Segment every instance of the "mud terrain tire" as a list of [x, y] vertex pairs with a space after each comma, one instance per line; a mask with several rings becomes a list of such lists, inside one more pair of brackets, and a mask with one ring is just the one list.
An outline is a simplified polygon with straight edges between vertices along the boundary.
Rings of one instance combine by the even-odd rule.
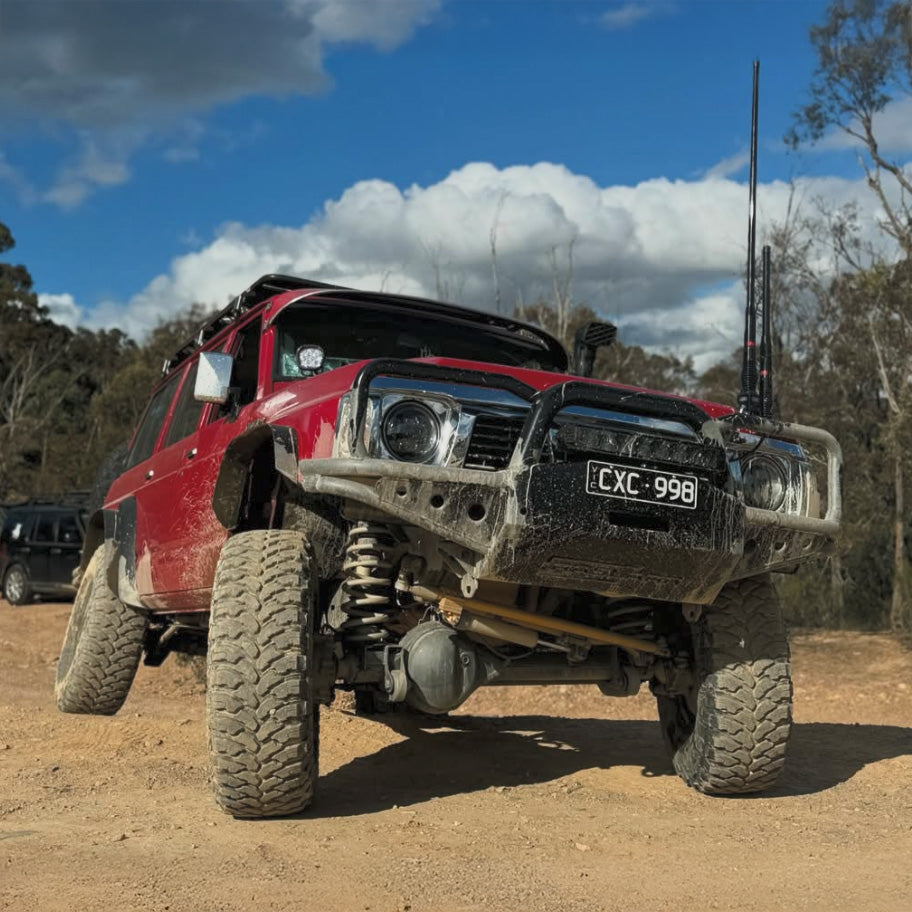
[[55, 690], [58, 709], [66, 713], [113, 715], [123, 705], [132, 684], [142, 651], [143, 639], [147, 624], [145, 617], [121, 603], [108, 586], [103, 562], [104, 546], [100, 546], [94, 553], [81, 580], [74, 603], [58, 663]]
[[301, 532], [289, 530], [258, 530], [240, 533], [227, 540], [220, 555], [213, 588], [209, 632], [206, 711], [213, 786], [218, 804], [234, 817], [253, 818], [291, 815], [304, 809], [312, 802], [318, 771], [318, 740], [319, 708], [313, 695], [313, 636], [316, 620], [316, 582], [306, 538]]
[[764, 576], [729, 583], [692, 628], [698, 683], [690, 698], [658, 696], [658, 711], [665, 738], [671, 749], [676, 772], [691, 786], [705, 794], [734, 795], [762, 791], [775, 784], [783, 768], [792, 715], [792, 691], [787, 634], [780, 612], [778, 597], [768, 577]]

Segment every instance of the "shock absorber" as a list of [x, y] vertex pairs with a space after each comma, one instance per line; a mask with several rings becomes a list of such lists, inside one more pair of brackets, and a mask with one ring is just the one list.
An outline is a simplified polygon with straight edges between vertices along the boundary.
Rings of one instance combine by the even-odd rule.
[[377, 523], [361, 522], [351, 529], [343, 567], [345, 578], [342, 587], [344, 598], [340, 608], [348, 616], [341, 626], [344, 638], [350, 644], [370, 645], [385, 643], [392, 635], [386, 626], [393, 618], [396, 611], [394, 587], [394, 568], [391, 556], [396, 541], [387, 528]]

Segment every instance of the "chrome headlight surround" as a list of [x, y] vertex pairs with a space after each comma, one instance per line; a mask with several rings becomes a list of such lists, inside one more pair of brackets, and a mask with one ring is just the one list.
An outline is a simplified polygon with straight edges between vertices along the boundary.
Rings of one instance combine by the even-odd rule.
[[[463, 450], [471, 428], [471, 416], [462, 415], [459, 402], [449, 396], [401, 390], [385, 390], [370, 393], [364, 423], [363, 445], [369, 457], [386, 459], [413, 464], [445, 465], [451, 462], [462, 446]], [[409, 407], [415, 407], [417, 414], [424, 413], [436, 423], [436, 439], [433, 445], [413, 458], [406, 458], [395, 452], [395, 444], [391, 445], [389, 425], [391, 418]], [[340, 400], [333, 451], [333, 457], [347, 458], [355, 454], [351, 439], [352, 394], [346, 393]]]

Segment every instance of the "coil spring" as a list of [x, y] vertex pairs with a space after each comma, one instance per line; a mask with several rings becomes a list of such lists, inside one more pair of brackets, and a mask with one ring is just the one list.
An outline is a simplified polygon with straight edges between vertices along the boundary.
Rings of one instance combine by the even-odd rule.
[[392, 620], [395, 613], [394, 588], [394, 569], [390, 553], [396, 542], [384, 525], [362, 522], [351, 529], [343, 567], [345, 579], [341, 586], [345, 597], [340, 609], [348, 616], [341, 626], [345, 641], [355, 644], [377, 644], [390, 640], [391, 634], [386, 625]]
[[603, 615], [608, 627], [611, 631], [646, 640], [653, 640], [653, 605], [629, 601], [619, 603], [610, 607]]

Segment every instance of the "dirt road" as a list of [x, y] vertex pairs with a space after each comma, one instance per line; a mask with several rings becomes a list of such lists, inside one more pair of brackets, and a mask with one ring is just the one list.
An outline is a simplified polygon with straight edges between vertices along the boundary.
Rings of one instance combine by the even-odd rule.
[[14, 608], [0, 601], [0, 909], [30, 910], [392, 910], [571, 910], [912, 910], [912, 654], [886, 637], [846, 634], [795, 637], [796, 719], [785, 780], [774, 794], [750, 799], [708, 799], [688, 790], [672, 773], [661, 744], [651, 697], [609, 700], [590, 687], [500, 689], [481, 692], [442, 728], [401, 721], [394, 728], [333, 709], [323, 712], [321, 785], [313, 811], [297, 820], [238, 822], [218, 812], [207, 790], [202, 688], [172, 659], [161, 669], [142, 669], [125, 708], [113, 719], [58, 715], [51, 699], [54, 668], [69, 605]]

